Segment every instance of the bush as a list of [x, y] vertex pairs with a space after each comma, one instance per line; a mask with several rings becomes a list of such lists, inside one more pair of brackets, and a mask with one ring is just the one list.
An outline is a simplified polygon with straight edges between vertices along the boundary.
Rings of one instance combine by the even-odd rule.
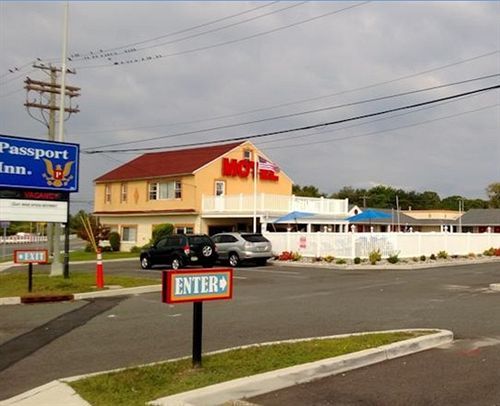
[[282, 261], [299, 261], [302, 257], [299, 253], [290, 251], [284, 251], [279, 255], [278, 259]]
[[120, 249], [120, 241], [121, 239], [119, 233], [115, 232], [110, 232], [109, 237], [109, 243], [112, 251], [119, 251]]
[[420, 257], [420, 261], [424, 262], [425, 260], [426, 262], [426, 256], [425, 255], [421, 255]]
[[87, 243], [84, 249], [85, 252], [94, 252], [94, 250], [93, 246], [90, 242], [88, 243]]
[[483, 255], [488, 256], [493, 256], [495, 252], [495, 249], [492, 247], [488, 249], [483, 252]]
[[152, 234], [152, 237], [151, 244], [154, 244], [164, 237], [172, 234], [174, 230], [174, 226], [173, 225], [169, 223], [164, 223], [166, 224], [161, 224], [154, 227]]
[[336, 264], [339, 265], [346, 264], [346, 260], [344, 259], [340, 258], [336, 260]]
[[324, 260], [328, 263], [329, 263], [333, 262], [335, 258], [333, 256], [329, 255], [325, 257], [324, 256]]
[[413, 262], [417, 262], [420, 260], [416, 257], [414, 257], [412, 258]]
[[429, 258], [432, 260], [436, 260], [437, 259], [435, 254], [431, 254]]
[[447, 259], [448, 257], [448, 253], [445, 251], [439, 251], [437, 255], [438, 258], [443, 259]]
[[132, 246], [134, 247], [130, 248], [130, 252], [133, 253], [140, 253], [142, 249], [143, 248], [136, 246]]
[[354, 264], [360, 264], [361, 262], [361, 258], [359, 257], [355, 257], [354, 260]]
[[376, 249], [378, 250], [371, 251], [369, 254], [369, 260], [372, 265], [374, 265], [379, 261], [382, 259], [381, 252], [380, 254], [380, 249]]
[[387, 259], [388, 262], [392, 264], [398, 263], [399, 261], [398, 254], [394, 254], [390, 256]]
[[475, 258], [476, 256], [476, 254], [472, 252], [468, 254], [468, 257], [471, 258]]
[[313, 260], [313, 262], [320, 262], [324, 259], [321, 257], [314, 257]]

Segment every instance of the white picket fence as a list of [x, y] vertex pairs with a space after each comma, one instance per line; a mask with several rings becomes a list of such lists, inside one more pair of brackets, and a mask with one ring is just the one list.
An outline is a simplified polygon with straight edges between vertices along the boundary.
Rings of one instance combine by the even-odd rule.
[[482, 253], [491, 247], [500, 248], [500, 234], [494, 233], [473, 234], [469, 233], [437, 233], [432, 232], [420, 233], [321, 233], [283, 232], [285, 233], [265, 233], [265, 237], [272, 242], [273, 252], [278, 255], [284, 251], [290, 251], [297, 252], [306, 257], [318, 257], [333, 256], [339, 258], [367, 258], [371, 251], [379, 250], [384, 258], [396, 254], [401, 258], [408, 258], [436, 254], [440, 251], [445, 251], [450, 255], [467, 255], [471, 253]]
[[0, 238], [0, 244], [6, 243], [7, 244], [12, 244], [33, 243], [37, 243], [46, 242], [47, 240], [47, 236], [43, 236], [29, 235], [25, 236], [17, 235], [12, 235], [14, 236], [9, 236], [4, 239], [1, 235]]

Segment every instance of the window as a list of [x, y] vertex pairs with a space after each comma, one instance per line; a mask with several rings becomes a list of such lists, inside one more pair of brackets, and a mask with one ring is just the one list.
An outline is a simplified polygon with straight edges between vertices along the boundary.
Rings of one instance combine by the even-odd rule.
[[120, 200], [123, 204], [123, 202], [127, 202], [127, 193], [128, 187], [127, 183], [122, 183], [121, 185], [120, 196]]
[[245, 150], [244, 149], [243, 154], [244, 159], [248, 160], [252, 160], [252, 154], [253, 156], [252, 150]]
[[111, 203], [111, 186], [110, 184], [106, 184], [105, 187], [105, 203]]
[[223, 196], [225, 193], [225, 182], [223, 181], [215, 181], [215, 195], [218, 196]]
[[193, 234], [194, 232], [194, 231], [193, 227], [189, 226], [185, 226], [187, 227], [176, 227], [176, 234]]
[[149, 183], [149, 200], [159, 200], [174, 199], [178, 199], [182, 198], [182, 185], [180, 181], [173, 181], [171, 182], [167, 182], [159, 183], [161, 182], [153, 183]]
[[122, 229], [122, 241], [125, 242], [136, 242], [137, 240], [137, 228], [134, 226], [123, 226]]

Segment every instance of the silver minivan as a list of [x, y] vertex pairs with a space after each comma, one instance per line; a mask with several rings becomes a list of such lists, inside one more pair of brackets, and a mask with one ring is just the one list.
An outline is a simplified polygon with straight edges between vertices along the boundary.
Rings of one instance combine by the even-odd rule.
[[261, 234], [255, 233], [228, 232], [216, 234], [211, 237], [215, 244], [219, 255], [219, 260], [226, 261], [233, 267], [237, 267], [241, 262], [251, 261], [261, 266], [266, 264], [267, 260], [273, 257], [271, 242]]

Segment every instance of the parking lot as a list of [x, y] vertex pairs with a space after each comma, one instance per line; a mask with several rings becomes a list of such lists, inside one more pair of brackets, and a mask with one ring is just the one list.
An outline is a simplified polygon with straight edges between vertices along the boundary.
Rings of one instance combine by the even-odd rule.
[[[400, 360], [368, 368], [336, 378], [325, 385], [339, 391], [335, 393], [320, 389], [327, 397], [308, 404], [341, 404], [342, 399], [349, 404], [398, 404], [410, 404], [403, 400], [428, 399], [427, 394], [435, 393], [436, 404], [455, 404], [457, 394], [468, 395], [469, 404], [492, 405], [492, 399], [500, 399], [499, 377], [500, 365], [500, 293], [487, 289], [490, 283], [500, 282], [500, 267], [497, 263], [421, 270], [373, 271], [341, 271], [326, 269], [269, 266], [263, 267], [246, 266], [236, 269], [234, 298], [230, 301], [206, 303], [204, 307], [204, 352], [252, 343], [362, 331], [404, 328], [441, 328], [453, 330], [457, 340], [454, 349], [436, 350], [441, 354], [459, 354], [452, 359], [439, 358], [431, 352], [415, 356], [415, 361]], [[163, 305], [158, 293], [119, 298], [63, 303], [0, 307], [0, 359], [11, 359], [0, 367], [0, 393], [6, 398], [56, 378], [157, 361], [191, 354], [192, 304]], [[160, 280], [161, 268], [140, 272], [138, 261], [105, 263], [105, 273], [139, 274]], [[259, 400], [263, 404], [290, 404], [274, 394]], [[95, 264], [77, 266], [92, 273]], [[403, 384], [396, 379], [418, 381], [418, 385]], [[387, 376], [393, 376], [383, 386], [380, 380]], [[323, 403], [331, 399], [340, 399], [337, 403]], [[303, 388], [306, 394], [314, 389]], [[54, 333], [47, 338], [47, 331]], [[302, 399], [297, 392], [296, 399]]]

